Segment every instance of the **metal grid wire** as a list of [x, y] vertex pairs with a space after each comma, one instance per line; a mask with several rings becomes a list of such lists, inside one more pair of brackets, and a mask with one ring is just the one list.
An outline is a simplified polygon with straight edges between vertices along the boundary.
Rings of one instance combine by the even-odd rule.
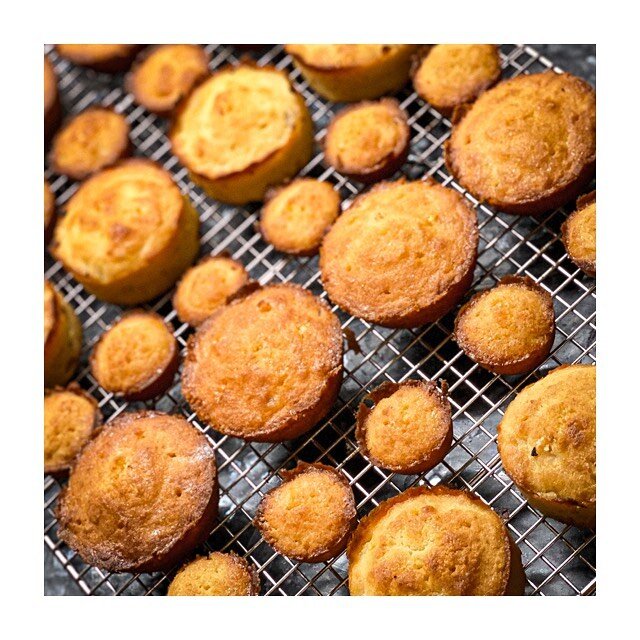
[[[427, 175], [464, 193], [476, 208], [480, 234], [478, 263], [471, 292], [494, 285], [505, 274], [527, 274], [553, 295], [557, 326], [554, 348], [546, 362], [531, 375], [506, 377], [490, 374], [465, 356], [451, 338], [455, 311], [420, 329], [391, 330], [354, 318], [333, 307], [345, 330], [352, 331], [358, 347], [345, 353], [345, 377], [338, 400], [327, 418], [300, 439], [279, 444], [257, 444], [223, 436], [201, 425], [182, 397], [178, 378], [169, 392], [153, 403], [124, 404], [98, 386], [86, 363], [96, 339], [123, 313], [121, 308], [98, 301], [47, 255], [45, 275], [74, 307], [84, 327], [84, 348], [77, 381], [99, 401], [106, 421], [127, 409], [147, 406], [182, 414], [209, 437], [217, 453], [221, 493], [219, 521], [204, 550], [232, 550], [248, 559], [258, 570], [264, 595], [348, 595], [346, 555], [325, 563], [301, 564], [275, 553], [250, 524], [261, 496], [279, 483], [278, 469], [292, 467], [297, 460], [320, 461], [337, 467], [348, 477], [355, 494], [359, 516], [412, 485], [446, 483], [471, 490], [502, 515], [523, 556], [529, 595], [590, 595], [595, 593], [595, 534], [542, 517], [528, 505], [502, 469], [495, 444], [496, 427], [506, 407], [520, 389], [559, 364], [595, 361], [595, 281], [583, 275], [568, 259], [557, 232], [568, 211], [559, 209], [537, 219], [511, 216], [483, 207], [450, 178], [443, 163], [442, 146], [450, 132], [450, 122], [422, 101], [408, 86], [396, 96], [408, 113], [412, 136], [411, 152], [402, 172], [413, 179]], [[46, 47], [57, 73], [64, 108], [74, 114], [93, 104], [111, 105], [127, 117], [137, 155], [147, 156], [167, 168], [198, 210], [201, 222], [201, 255], [226, 251], [243, 263], [252, 277], [261, 282], [297, 282], [321, 297], [325, 297], [319, 278], [317, 258], [292, 258], [280, 253], [264, 242], [254, 225], [259, 215], [259, 206], [233, 207], [209, 199], [191, 181], [170, 150], [166, 122], [133, 103], [132, 96], [123, 91], [121, 80], [75, 67]], [[388, 473], [373, 466], [358, 452], [354, 437], [354, 414], [363, 395], [385, 380], [397, 382], [410, 377], [447, 380], [454, 419], [454, 445], [443, 462], [431, 471], [413, 477]], [[164, 594], [173, 574], [110, 574], [89, 566], [57, 537], [55, 509], [61, 485], [51, 477], [44, 478], [44, 540], [47, 547], [85, 594]], [[309, 107], [319, 141], [337, 107], [319, 98], [309, 87], [279, 44], [255, 55], [259, 65], [271, 64], [286, 71]], [[501, 54], [504, 77], [558, 68], [527, 45], [502, 45]], [[347, 202], [360, 192], [362, 187], [324, 166], [320, 147], [302, 173], [334, 184]], [[177, 319], [168, 293], [146, 307], [166, 317], [183, 348], [191, 330]], [[238, 61], [240, 53], [229, 45], [208, 45], [212, 69]], [[77, 184], [45, 170], [60, 207], [77, 190]]]

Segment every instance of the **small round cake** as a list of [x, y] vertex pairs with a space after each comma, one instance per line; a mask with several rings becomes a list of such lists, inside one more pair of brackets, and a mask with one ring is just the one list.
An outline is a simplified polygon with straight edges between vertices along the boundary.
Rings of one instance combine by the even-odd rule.
[[534, 215], [559, 207], [576, 197], [595, 175], [596, 125], [596, 99], [594, 89], [584, 81], [570, 74], [559, 74], [549, 71], [544, 73], [518, 76], [500, 83], [480, 96], [455, 125], [450, 138], [445, 144], [445, 160], [449, 170], [459, 183], [481, 201], [509, 213], [521, 215]]
[[173, 305], [180, 320], [195, 327], [200, 325], [217, 309], [223, 305], [247, 283], [249, 279], [248, 275], [242, 264], [225, 255], [218, 256], [207, 256], [196, 265], [187, 270], [178, 284], [173, 299]]
[[68, 176], [75, 180], [81, 180], [103, 168], [112, 165], [127, 154], [130, 148], [129, 136], [130, 128], [124, 116], [109, 108], [99, 107], [92, 107], [73, 117], [58, 133], [53, 140], [49, 159], [53, 170], [57, 173]]
[[52, 237], [56, 221], [55, 197], [48, 182], [44, 179], [44, 241], [45, 247], [48, 245]]
[[192, 44], [165, 44], [149, 48], [140, 55], [127, 78], [126, 87], [133, 95], [136, 102], [151, 111], [160, 115], [169, 115], [183, 97], [187, 95], [198, 81], [207, 75], [210, 57], [202, 47]]
[[340, 323], [327, 304], [300, 287], [288, 284], [266, 286], [235, 300], [219, 309], [200, 327], [188, 344], [182, 375], [182, 392], [199, 418], [221, 433], [253, 441], [277, 442], [297, 437], [312, 427], [329, 411], [337, 396], [342, 378], [343, 341]]
[[217, 516], [218, 504], [217, 472], [214, 451], [204, 435], [179, 416], [150, 411], [121, 414], [86, 445], [72, 468], [68, 484], [59, 496], [57, 512], [59, 538], [75, 550], [86, 563], [107, 571], [118, 572], [150, 572], [167, 570], [207, 538]]
[[167, 596], [254, 596], [259, 594], [260, 588], [259, 579], [255, 571], [246, 560], [233, 553], [212, 552], [208, 557], [198, 557], [181, 568], [169, 586]]
[[51, 62], [47, 56], [44, 56], [44, 128], [45, 144], [49, 141], [60, 123], [61, 111], [58, 88], [57, 78]]
[[544, 514], [560, 521], [582, 527], [595, 528], [596, 514], [596, 367], [589, 365], [560, 366], [538, 381], [524, 388], [509, 405], [498, 428], [497, 444], [504, 469], [513, 480], [529, 503]]
[[363, 183], [373, 183], [390, 176], [400, 169], [406, 160], [410, 144], [410, 132], [406, 113], [401, 109], [397, 100], [385, 98], [375, 102], [362, 102], [343, 109], [334, 117], [328, 127], [324, 144], [325, 161], [340, 173]]
[[509, 375], [521, 374], [534, 369], [546, 359], [553, 344], [555, 332], [555, 320], [552, 296], [528, 277], [506, 276], [495, 287], [477, 294], [460, 309], [455, 324], [454, 337], [463, 351], [473, 360], [486, 369], [495, 373]]
[[292, 177], [310, 161], [313, 143], [313, 128], [310, 116], [303, 99], [292, 87], [287, 74], [273, 67], [257, 67], [247, 62], [235, 67], [227, 67], [216, 72], [194, 89], [178, 109], [170, 134], [173, 152], [188, 169], [193, 180], [213, 198], [232, 204], [241, 204], [262, 200], [268, 188]]
[[347, 550], [349, 565], [349, 589], [351, 595], [415, 596], [420, 595], [524, 595], [525, 578], [520, 552], [510, 537], [502, 520], [494, 511], [473, 494], [439, 485], [433, 488], [415, 487], [381, 503], [360, 522], [349, 543]]
[[589, 276], [595, 277], [596, 273], [596, 192], [594, 191], [579, 198], [576, 209], [562, 225], [562, 241], [571, 260]]
[[169, 173], [151, 161], [144, 159], [131, 159], [99, 172], [84, 182], [68, 202], [66, 215], [56, 227], [52, 251], [66, 269], [91, 293], [108, 302], [125, 305], [132, 305], [150, 300], [171, 287], [184, 271], [194, 260], [199, 248], [198, 228], [199, 224], [198, 214], [187, 198], [183, 196]]
[[44, 402], [44, 474], [65, 475], [85, 444], [89, 441], [95, 430], [102, 422], [102, 418], [96, 399], [84, 392], [77, 384], [73, 383], [66, 388], [57, 388], [45, 391]]
[[316, 253], [325, 234], [340, 214], [340, 196], [329, 184], [310, 178], [299, 178], [284, 186], [270, 190], [266, 196], [260, 219], [260, 230], [265, 240], [274, 246], [277, 250], [294, 255], [312, 255]]
[[430, 181], [403, 181], [383, 183], [355, 199], [350, 207], [341, 215], [325, 237], [320, 252], [320, 268], [323, 285], [332, 301], [351, 314], [371, 322], [390, 327], [414, 327], [436, 320], [452, 308], [470, 286], [476, 262], [478, 232], [475, 212], [458, 192]]
[[265, 495], [256, 513], [255, 524], [267, 542], [278, 552], [292, 559], [302, 562], [323, 562], [337, 556], [345, 549], [349, 537], [357, 522], [354, 494], [346, 478], [334, 468], [321, 464], [299, 463], [292, 471], [281, 471], [283, 483]]
[[437, 44], [427, 50], [425, 55], [418, 60], [413, 73], [413, 83], [417, 94], [445, 115], [449, 115], [457, 107], [474, 101], [479, 95], [498, 81], [501, 74], [499, 50], [495, 44]]
[[142, 45], [122, 44], [57, 44], [56, 49], [59, 55], [78, 65], [89, 67], [97, 71], [108, 73], [115, 73], [127, 69], [130, 65], [136, 54], [140, 49]]
[[93, 350], [90, 360], [92, 374], [100, 386], [107, 391], [130, 401], [148, 400], [161, 394], [171, 385], [179, 364], [179, 351], [177, 342], [170, 328], [158, 314], [141, 310], [134, 310], [126, 314], [100, 337]]
[[[409, 380], [402, 383], [383, 382], [359, 406], [356, 421], [356, 437], [362, 453], [377, 466], [397, 473], [416, 474], [429, 470], [442, 461], [452, 444], [453, 427], [449, 402], [435, 383], [416, 380]], [[367, 403], [374, 403], [371, 408]]]
[[412, 56], [419, 46], [408, 44], [286, 44], [285, 51], [292, 56], [294, 63], [312, 88], [323, 97], [336, 102], [351, 102], [368, 99], [374, 99], [399, 89], [408, 81]]

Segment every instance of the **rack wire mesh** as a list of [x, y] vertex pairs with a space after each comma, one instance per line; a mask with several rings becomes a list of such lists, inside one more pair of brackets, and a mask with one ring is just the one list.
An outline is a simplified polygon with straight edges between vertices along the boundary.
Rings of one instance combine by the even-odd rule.
[[[517, 391], [561, 363], [595, 363], [595, 280], [585, 277], [568, 259], [557, 232], [568, 211], [559, 208], [537, 219], [510, 216], [481, 205], [450, 178], [443, 163], [442, 146], [450, 132], [450, 122], [422, 100], [408, 87], [396, 96], [409, 115], [412, 137], [411, 152], [402, 172], [411, 179], [427, 175], [462, 192], [476, 208], [480, 234], [479, 255], [472, 292], [493, 285], [505, 274], [527, 274], [552, 294], [557, 320], [556, 340], [548, 360], [531, 375], [506, 377], [489, 374], [466, 357], [450, 337], [456, 310], [432, 324], [410, 330], [389, 330], [350, 316], [333, 306], [345, 329], [352, 332], [358, 347], [345, 354], [345, 379], [337, 402], [326, 419], [300, 439], [279, 444], [248, 443], [218, 434], [199, 422], [182, 397], [177, 377], [171, 390], [154, 403], [126, 404], [99, 387], [86, 363], [98, 336], [122, 314], [122, 308], [101, 302], [88, 293], [47, 254], [44, 274], [74, 307], [84, 327], [84, 346], [77, 382], [97, 399], [106, 420], [130, 408], [149, 406], [180, 413], [209, 437], [217, 453], [221, 491], [219, 522], [206, 543], [206, 550], [232, 550], [248, 559], [259, 571], [262, 595], [348, 595], [346, 555], [321, 564], [299, 564], [274, 552], [252, 526], [252, 518], [263, 494], [279, 483], [278, 470], [291, 467], [298, 460], [325, 462], [343, 471], [353, 487], [360, 517], [384, 500], [413, 485], [447, 483], [473, 491], [502, 515], [522, 552], [527, 578], [527, 593], [541, 595], [590, 595], [595, 593], [595, 534], [546, 519], [528, 505], [501, 467], [495, 443], [496, 426]], [[201, 255], [226, 251], [243, 263], [253, 278], [262, 282], [297, 282], [321, 297], [325, 297], [319, 278], [317, 258], [291, 258], [277, 252], [255, 230], [259, 206], [231, 207], [207, 198], [171, 153], [166, 122], [135, 104], [118, 79], [81, 69], [60, 58], [50, 45], [45, 47], [57, 73], [63, 105], [68, 113], [76, 113], [94, 104], [110, 105], [127, 117], [136, 154], [151, 158], [169, 170], [196, 207], [201, 219]], [[383, 472], [360, 455], [354, 437], [354, 412], [365, 394], [384, 380], [399, 382], [409, 377], [447, 380], [454, 417], [454, 445], [442, 463], [428, 473], [406, 476]], [[61, 484], [50, 476], [44, 479], [44, 543], [85, 595], [162, 595], [174, 573], [110, 574], [85, 564], [77, 554], [58, 539], [55, 510]], [[258, 65], [271, 64], [286, 71], [309, 107], [319, 141], [337, 107], [316, 96], [295, 68], [280, 44], [256, 54]], [[503, 77], [558, 68], [528, 45], [501, 45]], [[302, 173], [333, 183], [347, 204], [363, 187], [326, 167], [318, 145], [313, 157]], [[160, 313], [172, 326], [182, 348], [191, 330], [176, 318], [169, 292], [146, 307]], [[230, 45], [208, 45], [212, 69], [239, 61], [239, 52]], [[77, 189], [77, 184], [44, 169], [61, 207]]]

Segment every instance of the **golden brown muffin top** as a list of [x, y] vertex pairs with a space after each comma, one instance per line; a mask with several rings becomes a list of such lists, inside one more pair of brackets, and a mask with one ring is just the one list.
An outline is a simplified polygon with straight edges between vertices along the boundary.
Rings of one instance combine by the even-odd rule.
[[268, 192], [261, 214], [260, 229], [266, 240], [278, 250], [296, 255], [309, 255], [316, 252], [325, 234], [340, 213], [340, 196], [329, 184], [312, 178], [299, 178], [285, 186]]
[[[412, 468], [431, 457], [442, 448], [445, 443], [451, 439], [452, 422], [449, 402], [433, 382], [424, 382], [416, 380], [409, 380], [399, 384], [383, 383], [367, 397], [375, 405], [370, 409], [363, 401], [358, 411], [356, 433], [360, 445], [364, 452], [376, 466], [399, 472]], [[435, 460], [431, 466], [435, 466], [440, 460]]]
[[407, 315], [413, 311], [433, 304], [446, 295], [450, 287], [462, 279], [475, 259], [477, 243], [477, 227], [475, 213], [459, 193], [430, 181], [400, 181], [383, 183], [355, 199], [351, 207], [342, 214], [325, 237], [320, 252], [320, 265], [323, 284], [332, 301], [359, 317], [383, 324], [391, 319]]
[[351, 595], [503, 595], [507, 587], [510, 570], [510, 545], [505, 526], [499, 516], [473, 494], [439, 486], [434, 488], [416, 487], [383, 502], [362, 520], [352, 537], [347, 550], [349, 565], [349, 588]]
[[373, 173], [382, 167], [391, 156], [397, 156], [406, 148], [409, 138], [409, 129], [406, 116], [396, 100], [386, 98], [376, 101], [366, 101], [345, 108], [338, 113], [328, 127], [325, 142], [325, 159], [340, 172], [360, 174]]
[[168, 246], [175, 234], [183, 212], [184, 202], [179, 189], [165, 170], [148, 160], [137, 159], [124, 161], [115, 167], [101, 171], [83, 183], [67, 204], [67, 213], [55, 229], [54, 253], [71, 271], [82, 273], [104, 284], [119, 280], [141, 268]]
[[167, 595], [172, 596], [246, 596], [259, 595], [259, 581], [256, 573], [249, 565], [246, 560], [233, 553], [212, 552], [208, 557], [198, 557], [181, 568], [169, 586]]
[[446, 150], [448, 164], [462, 183], [479, 198], [509, 205], [535, 200], [555, 192], [576, 180], [583, 170], [595, 157], [595, 90], [584, 81], [569, 74], [558, 74], [550, 72], [519, 76], [503, 82], [481, 95], [454, 128]]
[[593, 276], [596, 272], [596, 198], [595, 191], [578, 200], [576, 211], [571, 214], [562, 227], [562, 239], [570, 259], [589, 275]]
[[471, 102], [499, 79], [501, 72], [498, 46], [490, 44], [437, 44], [431, 48], [418, 64], [413, 76], [414, 87], [418, 95], [438, 109], [447, 112], [459, 105]]
[[187, 270], [177, 286], [173, 301], [173, 305], [181, 321], [197, 327], [218, 308], [226, 303], [229, 298], [240, 290], [248, 281], [248, 275], [242, 264], [229, 257], [222, 256], [208, 256], [196, 265]]
[[412, 45], [392, 44], [288, 44], [284, 46], [286, 52], [298, 59], [307, 66], [327, 70], [348, 68], [373, 65], [396, 53], [400, 49]]
[[482, 364], [495, 365], [513, 364], [527, 360], [532, 355], [544, 350], [553, 338], [555, 323], [553, 304], [551, 295], [527, 277], [509, 276], [502, 279], [497, 286], [477, 294], [461, 309], [456, 319], [455, 332], [455, 339], [465, 352]]
[[299, 96], [292, 87], [286, 74], [272, 67], [255, 67], [248, 63], [235, 67], [229, 67], [217, 72], [197, 87], [182, 104], [174, 122], [170, 136], [174, 152], [189, 169], [211, 180], [242, 172], [254, 165], [264, 161], [288, 144], [295, 132], [305, 108]]
[[44, 179], [44, 226], [47, 227], [50, 223], [53, 217], [55, 210], [55, 197], [48, 182]]
[[183, 393], [200, 418], [222, 433], [250, 439], [277, 432], [290, 422], [303, 416], [320, 401], [329, 381], [341, 370], [343, 349], [340, 323], [325, 303], [307, 291], [293, 285], [269, 285], [218, 309], [198, 330], [189, 344], [182, 375]]
[[596, 494], [596, 367], [589, 365], [560, 366], [538, 381], [524, 388], [510, 404], [498, 428], [498, 447], [504, 469], [519, 487], [548, 500], [568, 501], [583, 506], [595, 504]]
[[80, 180], [97, 171], [112, 164], [122, 157], [128, 148], [130, 127], [123, 115], [116, 113], [112, 108], [92, 107], [73, 117], [57, 134], [52, 143], [50, 158], [54, 171]]
[[52, 333], [58, 320], [59, 308], [59, 295], [51, 283], [45, 280], [44, 283], [44, 344], [46, 344]]
[[147, 387], [168, 368], [175, 358], [178, 346], [171, 330], [159, 315], [141, 310], [135, 310], [125, 314], [122, 318], [102, 335], [94, 348], [90, 358], [92, 374], [103, 388], [111, 392], [128, 394], [137, 392]]
[[77, 64], [91, 64], [105, 62], [115, 58], [125, 57], [131, 54], [139, 46], [128, 44], [57, 44], [56, 49], [61, 56], [68, 59]]
[[282, 472], [284, 482], [266, 494], [257, 511], [255, 522], [267, 542], [283, 555], [304, 562], [315, 562], [337, 556], [346, 547], [347, 538], [355, 524], [356, 512], [354, 495], [347, 480], [340, 472], [327, 465], [299, 463], [295, 470]]
[[59, 535], [89, 563], [111, 571], [124, 571], [165, 555], [199, 523], [216, 489], [216, 468], [214, 452], [205, 436], [179, 416], [150, 411], [123, 414], [106, 426], [83, 450], [72, 469], [68, 485], [61, 495], [58, 505]]
[[164, 44], [149, 50], [136, 64], [127, 80], [127, 86], [134, 96], [136, 102], [155, 112], [164, 113], [171, 111], [178, 103], [181, 98], [187, 94], [198, 80], [206, 75], [208, 71], [209, 56], [201, 46], [190, 44]]
[[57, 388], [44, 394], [44, 465], [45, 473], [55, 473], [68, 469], [82, 448], [89, 440], [94, 430], [101, 422], [101, 416], [96, 400], [81, 390], [78, 385], [73, 383], [66, 388]]
[[53, 66], [51, 62], [47, 56], [44, 56], [44, 112], [46, 113], [54, 104], [58, 93], [57, 80]]

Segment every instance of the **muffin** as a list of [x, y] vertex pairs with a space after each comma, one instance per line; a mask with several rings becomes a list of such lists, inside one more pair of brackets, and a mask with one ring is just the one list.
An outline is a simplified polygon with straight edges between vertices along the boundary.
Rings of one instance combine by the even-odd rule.
[[168, 569], [206, 539], [214, 524], [218, 508], [217, 472], [214, 452], [206, 437], [181, 417], [152, 411], [124, 413], [106, 426], [82, 451], [72, 468], [68, 484], [60, 494], [57, 512], [59, 538], [75, 550], [86, 563], [106, 571], [119, 572], [154, 572]]
[[129, 139], [130, 127], [123, 115], [116, 113], [113, 109], [101, 107], [92, 107], [70, 119], [54, 138], [49, 156], [51, 167], [55, 172], [69, 177], [75, 180], [82, 180], [97, 171], [113, 164], [129, 153], [131, 147]]
[[181, 568], [169, 586], [167, 596], [254, 596], [259, 594], [260, 588], [259, 579], [255, 571], [246, 560], [233, 553], [212, 552], [208, 557], [198, 557]]
[[194, 266], [187, 270], [178, 284], [173, 299], [173, 305], [179, 318], [183, 322], [195, 327], [199, 326], [217, 309], [224, 304], [244, 286], [249, 282], [249, 276], [242, 264], [226, 255], [207, 256]]
[[44, 57], [44, 128], [45, 144], [49, 141], [59, 125], [61, 117], [61, 109], [56, 75], [51, 62], [46, 55]]
[[453, 307], [470, 286], [476, 261], [478, 233], [475, 213], [459, 193], [430, 181], [409, 182], [403, 179], [395, 182], [382, 183], [355, 199], [349, 209], [341, 215], [325, 237], [320, 252], [320, 268], [323, 285], [332, 301], [351, 314], [371, 322], [390, 327], [414, 327], [436, 320]]
[[474, 101], [479, 95], [497, 82], [501, 74], [499, 50], [495, 44], [437, 44], [429, 49], [417, 61], [412, 75], [414, 88], [419, 96], [443, 114], [448, 115], [457, 107]]
[[347, 550], [349, 565], [349, 588], [351, 595], [495, 595], [524, 595], [525, 578], [520, 553], [499, 516], [473, 494], [440, 485], [433, 488], [415, 487], [381, 503], [360, 522], [349, 543]]
[[279, 553], [297, 561], [313, 563], [323, 562], [337, 556], [345, 549], [349, 537], [357, 522], [355, 499], [351, 488], [345, 476], [333, 468], [319, 463], [311, 464], [300, 462], [292, 471], [281, 471], [283, 483], [266, 494], [258, 508], [254, 522], [266, 541]]
[[209, 196], [227, 203], [238, 204], [262, 200], [269, 186], [278, 184], [294, 175], [310, 161], [313, 143], [313, 129], [310, 116], [302, 98], [292, 87], [286, 74], [273, 67], [256, 67], [248, 62], [235, 67], [228, 67], [216, 72], [196, 88], [178, 109], [170, 134], [173, 152], [188, 169], [192, 178]]
[[126, 70], [130, 65], [135, 56], [142, 46], [129, 44], [57, 44], [56, 49], [59, 55], [75, 64], [88, 67], [100, 72], [113, 73]]
[[102, 417], [97, 403], [94, 398], [83, 391], [75, 382], [65, 388], [57, 387], [51, 390], [46, 390], [44, 397], [44, 473], [59, 476], [65, 475], [73, 462], [84, 446], [91, 438], [95, 430], [102, 422]]
[[596, 191], [578, 198], [576, 209], [562, 225], [562, 241], [571, 260], [589, 276], [595, 277], [596, 273]]
[[386, 98], [375, 102], [364, 102], [352, 105], [340, 111], [329, 124], [324, 143], [324, 155], [326, 163], [342, 174], [364, 183], [373, 183], [392, 175], [401, 168], [407, 158], [410, 144], [410, 133], [406, 114], [395, 99]]
[[92, 352], [90, 359], [91, 371], [94, 378], [103, 389], [129, 401], [145, 401], [160, 395], [170, 387], [179, 364], [179, 347], [171, 329], [158, 314], [141, 310], [133, 310], [123, 315], [114, 325], [101, 335]]
[[323, 97], [336, 102], [353, 102], [366, 99], [374, 99], [397, 90], [408, 81], [412, 55], [418, 49], [417, 45], [403, 44], [286, 44], [285, 51], [291, 55], [294, 63], [312, 88]]
[[365, 398], [359, 407], [356, 419], [356, 436], [360, 450], [374, 465], [396, 473], [415, 474], [429, 470], [441, 462], [451, 447], [453, 428], [450, 405], [445, 395], [434, 383], [415, 380], [408, 380], [401, 383], [384, 382]]
[[312, 178], [298, 178], [285, 186], [268, 190], [260, 220], [260, 230], [265, 240], [274, 246], [277, 250], [294, 255], [312, 255], [316, 253], [326, 232], [337, 218], [340, 211], [340, 196], [329, 184]]
[[126, 87], [133, 95], [135, 102], [157, 114], [165, 116], [170, 114], [182, 98], [189, 93], [196, 83], [208, 73], [209, 55], [201, 46], [190, 44], [164, 44], [148, 49], [139, 56], [126, 80]]
[[83, 183], [67, 204], [67, 212], [56, 228], [52, 252], [70, 273], [91, 293], [108, 302], [130, 305], [148, 301], [171, 287], [183, 272], [194, 260], [199, 248], [198, 228], [199, 222], [197, 213], [187, 198], [183, 196], [169, 173], [149, 160], [131, 159], [96, 174]]
[[51, 283], [45, 280], [44, 285], [44, 386], [49, 388], [66, 384], [77, 368], [82, 344], [82, 327], [73, 309], [54, 287]]
[[570, 74], [549, 72], [519, 76], [503, 82], [486, 92], [464, 113], [460, 113], [450, 138], [445, 144], [445, 160], [449, 170], [459, 183], [480, 200], [506, 212], [519, 215], [535, 215], [560, 206], [576, 197], [595, 175], [596, 123], [595, 91], [588, 83]]
[[544, 514], [562, 522], [595, 529], [596, 506], [596, 367], [588, 365], [559, 366], [539, 381], [524, 388], [509, 405], [498, 428], [497, 444], [503, 467], [530, 504]]
[[44, 241], [45, 247], [48, 245], [52, 238], [57, 216], [56, 214], [55, 197], [48, 182], [44, 179]]
[[188, 341], [182, 376], [182, 392], [199, 418], [221, 433], [251, 441], [278, 442], [297, 437], [312, 427], [329, 411], [337, 396], [342, 378], [343, 341], [340, 323], [327, 304], [297, 285], [282, 284], [266, 286], [236, 299], [213, 314]]
[[497, 286], [477, 294], [460, 309], [455, 323], [454, 338], [466, 355], [486, 369], [495, 373], [507, 375], [523, 374], [535, 368], [547, 358], [553, 344], [555, 332], [555, 319], [552, 296], [528, 277], [508, 276], [503, 278]]

